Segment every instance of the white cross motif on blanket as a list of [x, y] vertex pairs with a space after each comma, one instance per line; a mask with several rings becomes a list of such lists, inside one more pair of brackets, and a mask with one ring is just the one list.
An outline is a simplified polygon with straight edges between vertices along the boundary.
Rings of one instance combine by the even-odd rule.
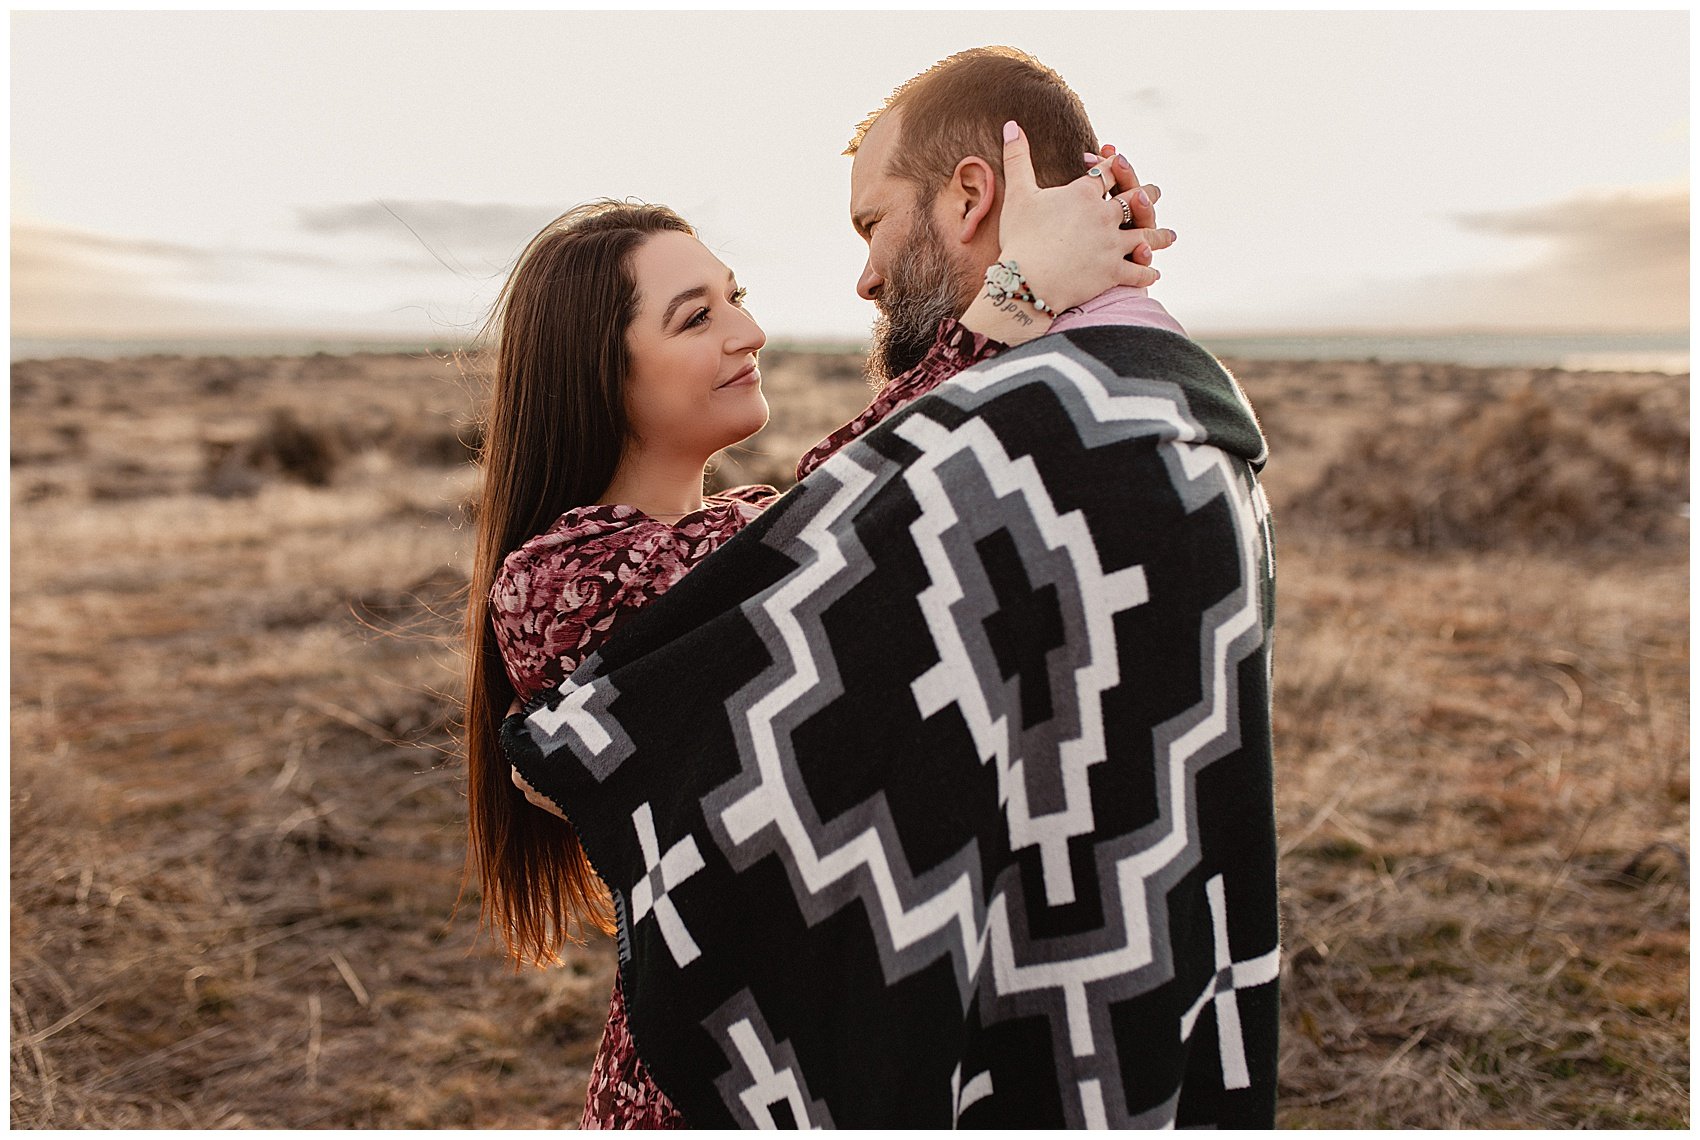
[[795, 1127], [808, 1128], [812, 1126], [807, 1101], [790, 1066], [777, 1067], [750, 1021], [746, 1018], [729, 1027], [729, 1035], [750, 1073], [754, 1083], [738, 1095], [758, 1127], [770, 1129], [780, 1126], [773, 1116], [771, 1106], [783, 1102], [791, 1113]]
[[1204, 991], [1183, 1016], [1181, 1026], [1181, 1040], [1188, 1039], [1207, 1002], [1214, 1000], [1225, 1089], [1249, 1088], [1250, 1078], [1244, 1049], [1236, 991], [1273, 982], [1279, 974], [1279, 948], [1249, 960], [1234, 963], [1229, 946], [1224, 881], [1219, 873], [1205, 883], [1214, 934], [1216, 973]]
[[631, 923], [634, 927], [653, 910], [666, 943], [676, 962], [681, 967], [696, 959], [701, 952], [667, 893], [706, 865], [693, 837], [686, 835], [661, 856], [650, 804], [646, 802], [635, 810], [632, 817], [647, 870], [646, 875], [633, 886], [631, 893]]

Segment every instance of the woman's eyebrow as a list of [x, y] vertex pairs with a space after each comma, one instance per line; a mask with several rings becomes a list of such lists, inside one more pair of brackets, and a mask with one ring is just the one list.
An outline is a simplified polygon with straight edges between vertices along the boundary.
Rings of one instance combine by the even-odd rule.
[[669, 325], [674, 314], [679, 307], [688, 300], [706, 297], [709, 291], [707, 285], [700, 285], [681, 292], [672, 298], [665, 309], [662, 318], [663, 327]]
[[[709, 287], [705, 285], [700, 285], [681, 292], [672, 298], [664, 310], [662, 317], [663, 328], [669, 325], [673, 316], [678, 308], [687, 301], [706, 297], [709, 292]], [[727, 277], [728, 283], [735, 283], [735, 274], [728, 269]]]

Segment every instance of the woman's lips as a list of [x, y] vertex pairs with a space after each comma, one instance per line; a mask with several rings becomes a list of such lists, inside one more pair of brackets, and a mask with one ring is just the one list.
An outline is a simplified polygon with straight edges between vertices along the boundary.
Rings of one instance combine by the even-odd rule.
[[722, 383], [718, 388], [726, 388], [738, 386], [743, 386], [753, 383], [760, 383], [760, 373], [756, 365], [750, 364], [740, 371], [727, 381]]

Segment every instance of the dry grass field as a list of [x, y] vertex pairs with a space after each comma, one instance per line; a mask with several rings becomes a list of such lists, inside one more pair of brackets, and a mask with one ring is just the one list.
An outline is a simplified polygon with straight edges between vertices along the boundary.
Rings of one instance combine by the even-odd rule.
[[[400, 356], [20, 362], [12, 368], [12, 1124], [21, 1127], [552, 1127], [575, 1124], [612, 979], [612, 945], [596, 942], [553, 971], [512, 973], [476, 931], [476, 887], [459, 898], [463, 818], [453, 734], [458, 598], [468, 571], [473, 384], [455, 360]], [[1286, 943], [1281, 1121], [1286, 1126], [1685, 1126], [1688, 1121], [1688, 377], [1231, 361], [1268, 428], [1281, 562], [1277, 657], [1277, 750]], [[855, 358], [770, 351], [764, 366], [775, 422], [714, 472], [717, 482], [784, 481], [797, 454], [866, 401]]]

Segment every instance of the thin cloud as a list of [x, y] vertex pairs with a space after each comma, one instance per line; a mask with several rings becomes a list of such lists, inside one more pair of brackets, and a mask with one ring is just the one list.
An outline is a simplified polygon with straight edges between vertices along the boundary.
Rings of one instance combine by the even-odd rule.
[[298, 224], [309, 233], [337, 236], [369, 234], [413, 241], [417, 238], [432, 243], [450, 243], [460, 248], [518, 247], [560, 213], [555, 208], [506, 203], [473, 203], [438, 200], [390, 200], [297, 207]]
[[338, 268], [347, 264], [341, 259], [309, 252], [271, 249], [221, 250], [166, 241], [134, 238], [64, 227], [18, 224], [12, 226], [14, 272], [21, 244], [27, 258], [44, 259], [82, 258], [152, 264], [155, 268], [174, 267], [185, 272], [224, 270], [236, 263], [256, 265], [283, 265], [313, 268]]
[[1515, 210], [1458, 214], [1457, 221], [1465, 229], [1508, 236], [1546, 239], [1558, 243], [1557, 255], [1581, 255], [1601, 265], [1626, 268], [1652, 262], [1669, 267], [1679, 265], [1686, 271], [1689, 224], [1689, 195], [1686, 188], [1651, 193], [1626, 191], [1581, 196], [1568, 201]]
[[11, 233], [11, 322], [15, 335], [47, 337], [105, 335], [229, 326], [246, 320], [244, 313], [231, 306], [194, 301], [174, 294], [171, 284], [210, 273], [217, 258], [209, 251], [190, 246], [52, 227], [13, 225]]
[[55, 251], [60, 254], [81, 253], [99, 257], [116, 257], [162, 259], [186, 265], [204, 265], [214, 260], [211, 251], [183, 244], [143, 239], [136, 239], [60, 227], [16, 225], [12, 229], [14, 246], [21, 240], [35, 257], [52, 256]]
[[1368, 291], [1345, 305], [1354, 319], [1366, 324], [1405, 327], [1507, 327], [1561, 331], [1662, 331], [1687, 328], [1689, 312], [1689, 189], [1683, 186], [1597, 192], [1526, 208], [1458, 214], [1452, 219], [1465, 230], [1538, 244], [1538, 256], [1519, 268], [1431, 277], [1415, 283]]
[[1686, 187], [1655, 191], [1623, 191], [1585, 195], [1561, 202], [1524, 209], [1462, 215], [1458, 220], [1466, 229], [1543, 242], [1545, 255], [1529, 268], [1460, 283], [1481, 302], [1508, 312], [1507, 324], [1537, 324], [1545, 314], [1559, 314], [1561, 323], [1587, 328], [1678, 328], [1687, 326], [1689, 306], [1689, 191]]
[[16, 223], [11, 228], [11, 319], [15, 335], [52, 337], [175, 333], [188, 330], [225, 329], [275, 324], [280, 317], [268, 307], [251, 305], [253, 290], [281, 273], [321, 280], [348, 276], [354, 269], [345, 258], [285, 249], [226, 250], [63, 227]]
[[532, 236], [559, 213], [558, 208], [506, 203], [474, 203], [440, 200], [377, 200], [362, 202], [296, 207], [298, 225], [306, 238], [344, 241], [370, 239], [407, 250], [406, 255], [385, 259], [386, 267], [415, 271], [445, 270], [469, 285], [481, 285], [503, 275]]

